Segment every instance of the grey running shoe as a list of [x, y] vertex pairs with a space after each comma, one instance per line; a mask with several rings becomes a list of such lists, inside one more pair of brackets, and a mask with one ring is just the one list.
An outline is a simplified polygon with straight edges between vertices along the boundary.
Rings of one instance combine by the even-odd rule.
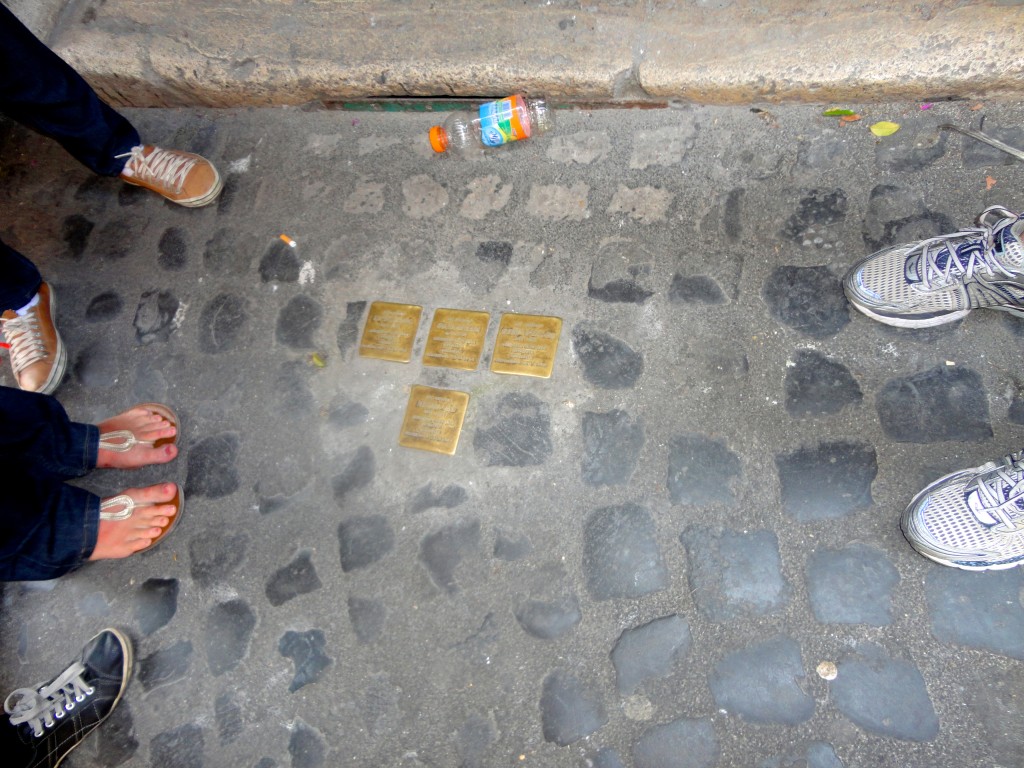
[[50, 682], [34, 687], [17, 689], [6, 698], [4, 706], [7, 717], [0, 718], [0, 742], [5, 748], [3, 764], [17, 768], [56, 768], [72, 750], [107, 717], [119, 701], [126, 687], [132, 668], [132, 650], [129, 640], [115, 629], [106, 629], [90, 640], [84, 647], [78, 660]]
[[977, 227], [913, 243], [889, 247], [864, 258], [850, 269], [843, 281], [848, 299], [859, 311], [880, 322], [899, 327], [929, 327], [951, 322], [963, 317], [974, 308], [994, 308], [1024, 317], [1024, 218], [998, 206], [992, 206], [979, 215]]
[[1024, 562], [1024, 451], [1008, 455], [1000, 463], [990, 462], [972, 469], [957, 471], [935, 481], [917, 495], [901, 517], [901, 527], [906, 538], [919, 553], [939, 563], [967, 570], [996, 570], [1014, 567]]

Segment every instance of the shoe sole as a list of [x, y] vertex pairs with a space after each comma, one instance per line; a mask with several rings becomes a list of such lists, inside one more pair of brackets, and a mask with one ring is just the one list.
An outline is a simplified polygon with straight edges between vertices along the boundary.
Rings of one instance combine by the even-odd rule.
[[[101, 724], [111, 715], [121, 700], [127, 688], [133, 669], [134, 663], [133, 650], [130, 640], [122, 633], [114, 628], [107, 628], [103, 632], [109, 632], [117, 637], [120, 642], [124, 655], [122, 671], [122, 680], [120, 689], [106, 715], [101, 718], [86, 731], [81, 734], [81, 738], [62, 755], [56, 761], [53, 765], [56, 768]], [[99, 637], [100, 632], [92, 638]]]
[[67, 350], [56, 327], [57, 313], [57, 300], [55, 290], [50, 286], [50, 306], [49, 311], [51, 323], [53, 324], [55, 337], [57, 344], [57, 358], [44, 386], [36, 391], [40, 394], [50, 395], [58, 389], [66, 372], [67, 362]]
[[161, 533], [152, 541], [150, 545], [133, 553], [133, 557], [152, 550], [168, 537], [175, 528], [183, 515], [185, 508], [185, 497], [183, 489], [180, 484], [176, 484], [176, 496], [169, 502], [161, 502], [164, 503], [173, 503], [177, 498], [177, 509], [166, 528], [162, 529]]
[[865, 315], [877, 321], [890, 326], [906, 328], [923, 328], [934, 327], [954, 322], [966, 316], [971, 310], [960, 310], [944, 315], [921, 319], [908, 319], [877, 314], [855, 302], [851, 300], [852, 306]]
[[184, 207], [193, 208], [203, 207], [214, 202], [221, 192], [223, 188], [223, 180], [218, 171], [214, 168], [216, 174], [216, 178], [213, 186], [209, 192], [201, 197], [188, 200], [177, 200], [162, 193], [152, 187], [145, 184], [134, 181], [127, 177], [122, 176], [121, 178], [125, 183], [147, 189], [161, 195], [164, 199], [168, 201]]

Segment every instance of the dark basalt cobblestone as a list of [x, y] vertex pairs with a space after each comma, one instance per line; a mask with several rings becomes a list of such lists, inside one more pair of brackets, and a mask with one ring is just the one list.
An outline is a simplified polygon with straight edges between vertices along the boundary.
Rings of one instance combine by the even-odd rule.
[[[135, 472], [95, 472], [73, 482], [102, 496], [164, 480], [182, 484], [187, 502], [176, 530], [151, 553], [83, 567], [53, 582], [4, 586], [0, 616], [0, 666], [8, 691], [54, 677], [97, 630], [115, 625], [134, 641], [134, 675], [115, 713], [64, 762], [70, 768], [330, 768], [334, 766], [633, 768], [836, 768], [1018, 765], [1024, 746], [1020, 661], [1024, 660], [1024, 578], [1019, 570], [965, 573], [922, 559], [902, 538], [897, 518], [925, 482], [1024, 448], [1024, 380], [1016, 366], [1024, 319], [981, 309], [950, 325], [914, 330], [881, 326], [848, 305], [840, 283], [850, 264], [878, 248], [965, 228], [989, 204], [1024, 210], [1024, 165], [938, 124], [969, 125], [1020, 146], [1020, 104], [858, 105], [864, 120], [843, 125], [814, 107], [561, 110], [551, 133], [463, 164], [433, 157], [423, 136], [438, 115], [334, 110], [151, 110], [130, 112], [146, 140], [209, 153], [226, 182], [217, 204], [191, 211], [87, 171], [50, 140], [2, 127], [3, 240], [34, 260], [59, 297], [57, 320], [68, 351], [68, 375], [57, 395], [74, 420], [93, 423], [142, 401], [168, 402], [180, 417], [179, 459]], [[497, 325], [503, 312], [558, 316], [564, 324], [549, 379], [491, 373]], [[469, 393], [470, 401], [454, 456], [411, 450], [397, 444], [411, 386], [419, 384]], [[491, 318], [477, 371], [422, 366], [427, 330], [437, 308], [484, 310]], [[375, 300], [423, 307], [408, 364], [359, 356], [364, 321]], [[866, 128], [881, 118], [904, 124], [895, 136], [877, 139]], [[0, 360], [0, 384], [11, 385], [10, 364]]]

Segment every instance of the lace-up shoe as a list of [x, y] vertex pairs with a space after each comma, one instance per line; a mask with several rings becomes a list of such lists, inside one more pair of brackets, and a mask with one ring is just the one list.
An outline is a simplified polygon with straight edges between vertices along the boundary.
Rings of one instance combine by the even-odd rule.
[[11, 730], [2, 737], [5, 747], [4, 764], [21, 768], [56, 768], [75, 747], [108, 716], [120, 699], [126, 687], [132, 668], [132, 650], [129, 640], [115, 629], [106, 629], [87, 642], [77, 660], [50, 682], [39, 686], [17, 689], [7, 696], [4, 707], [7, 716], [0, 719], [0, 728]]
[[147, 188], [180, 205], [188, 207], [201, 207], [214, 202], [224, 185], [217, 170], [209, 161], [197, 154], [176, 150], [163, 149], [149, 145], [132, 147], [131, 152], [116, 156], [129, 158], [119, 177], [127, 183]]
[[37, 303], [22, 315], [18, 315], [14, 310], [5, 311], [0, 317], [0, 327], [7, 345], [14, 374], [20, 389], [49, 395], [58, 388], [66, 369], [66, 351], [54, 322], [56, 311], [56, 296], [48, 284], [42, 283], [39, 290]]
[[918, 494], [901, 517], [901, 527], [906, 538], [919, 553], [939, 563], [967, 570], [993, 570], [1011, 568], [1024, 562], [1024, 451], [1007, 456], [999, 462], [990, 462], [976, 468], [954, 472], [934, 482]]
[[898, 327], [929, 327], [951, 322], [963, 317], [974, 308], [994, 308], [1024, 317], [1024, 218], [998, 206], [987, 208], [978, 218], [978, 226], [954, 233], [881, 250], [857, 262], [844, 277], [844, 289], [853, 306], [875, 320]]

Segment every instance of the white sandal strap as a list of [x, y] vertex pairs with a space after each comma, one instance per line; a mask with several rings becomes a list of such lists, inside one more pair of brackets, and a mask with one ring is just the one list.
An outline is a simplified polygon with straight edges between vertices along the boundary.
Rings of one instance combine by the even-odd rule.
[[119, 430], [107, 433], [100, 434], [99, 447], [100, 449], [112, 452], [126, 452], [138, 445], [143, 445], [152, 446], [154, 441], [147, 441], [139, 440], [130, 430]]
[[[122, 520], [130, 518], [137, 504], [129, 495], [123, 494], [102, 501], [100, 507], [100, 520]], [[121, 511], [114, 512], [106, 511], [118, 507], [123, 507]]]

